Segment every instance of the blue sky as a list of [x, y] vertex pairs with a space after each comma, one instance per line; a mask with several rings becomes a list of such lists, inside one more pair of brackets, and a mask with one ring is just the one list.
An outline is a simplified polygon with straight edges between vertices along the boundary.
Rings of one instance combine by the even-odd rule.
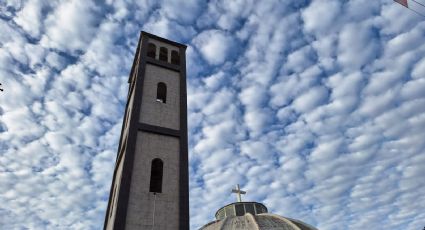
[[242, 199], [262, 202], [274, 213], [303, 220], [323, 230], [354, 229], [422, 229], [425, 225], [425, 78], [425, 19], [389, 0], [315, 0], [261, 1], [248, 0], [220, 1], [171, 0], [107, 1], [6, 0], [0, 2], [0, 82], [4, 90], [0, 94], [0, 225], [6, 229], [102, 229], [127, 93], [127, 81], [140, 29], [189, 45], [187, 49], [191, 228], [195, 229], [212, 220], [217, 209], [237, 199], [229, 192], [238, 182], [247, 193]]

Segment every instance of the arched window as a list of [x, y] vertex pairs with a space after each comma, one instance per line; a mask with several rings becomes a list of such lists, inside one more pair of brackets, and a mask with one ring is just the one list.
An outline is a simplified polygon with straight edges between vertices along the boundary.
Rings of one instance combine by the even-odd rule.
[[166, 61], [167, 63], [168, 59], [168, 49], [164, 47], [160, 47], [159, 60], [164, 61]]
[[166, 97], [167, 91], [166, 84], [162, 82], [159, 82], [157, 86], [157, 96], [156, 100], [157, 102], [166, 103]]
[[150, 57], [155, 58], [156, 56], [156, 45], [152, 43], [149, 43], [148, 45], [147, 56]]
[[177, 65], [181, 64], [180, 63], [179, 54], [177, 51], [173, 50], [172, 52], [171, 50], [171, 63]]
[[160, 193], [162, 192], [162, 188], [163, 170], [163, 162], [161, 159], [157, 158], [156, 158], [152, 160], [151, 169], [150, 188], [149, 192]]

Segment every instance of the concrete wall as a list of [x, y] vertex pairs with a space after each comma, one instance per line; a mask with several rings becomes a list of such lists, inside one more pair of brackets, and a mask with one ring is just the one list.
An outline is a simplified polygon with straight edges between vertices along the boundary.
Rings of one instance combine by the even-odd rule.
[[[137, 139], [133, 171], [130, 189], [129, 203], [126, 222], [126, 229], [152, 229], [153, 219], [154, 199], [155, 201], [155, 230], [160, 230], [164, 229], [174, 230], [178, 226], [179, 208], [179, 138], [144, 132], [138, 132]], [[163, 174], [162, 193], [156, 193], [156, 199], [153, 194], [149, 192], [150, 181], [151, 161], [156, 158], [160, 158], [164, 163]]]
[[[142, 108], [139, 121], [145, 123], [178, 130], [180, 127], [180, 80], [179, 73], [174, 71], [170, 70], [150, 64], [146, 64], [146, 70], [143, 85]], [[157, 84], [160, 82], [164, 82], [167, 87], [167, 92], [166, 103], [156, 102], [157, 90]]]

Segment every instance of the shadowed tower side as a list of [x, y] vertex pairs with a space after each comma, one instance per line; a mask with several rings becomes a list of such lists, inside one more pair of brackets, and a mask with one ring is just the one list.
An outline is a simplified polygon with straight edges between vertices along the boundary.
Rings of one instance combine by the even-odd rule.
[[104, 225], [104, 229], [172, 229], [189, 230], [188, 156], [187, 127], [186, 65], [185, 60], [186, 46], [145, 32], [141, 33], [129, 79], [129, 92], [115, 167]]

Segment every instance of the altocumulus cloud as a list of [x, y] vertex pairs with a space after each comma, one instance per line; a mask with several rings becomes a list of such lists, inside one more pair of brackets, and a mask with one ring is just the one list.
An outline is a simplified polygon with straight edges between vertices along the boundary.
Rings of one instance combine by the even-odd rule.
[[425, 216], [425, 141], [425, 70], [424, 19], [388, 0], [369, 1], [303, 0], [258, 2], [250, 0], [224, 1], [111, 1], [97, 2], [77, 0], [65, 1], [18, 0], [0, 2], [0, 82], [4, 89], [0, 96], [0, 225], [6, 229], [100, 229], [103, 223], [126, 97], [127, 79], [140, 29], [188, 44], [188, 91], [189, 119], [191, 228], [196, 229], [211, 220], [216, 209], [235, 200], [228, 191], [238, 183], [249, 192], [244, 199], [263, 202], [275, 213], [304, 220], [322, 229], [423, 229]]

